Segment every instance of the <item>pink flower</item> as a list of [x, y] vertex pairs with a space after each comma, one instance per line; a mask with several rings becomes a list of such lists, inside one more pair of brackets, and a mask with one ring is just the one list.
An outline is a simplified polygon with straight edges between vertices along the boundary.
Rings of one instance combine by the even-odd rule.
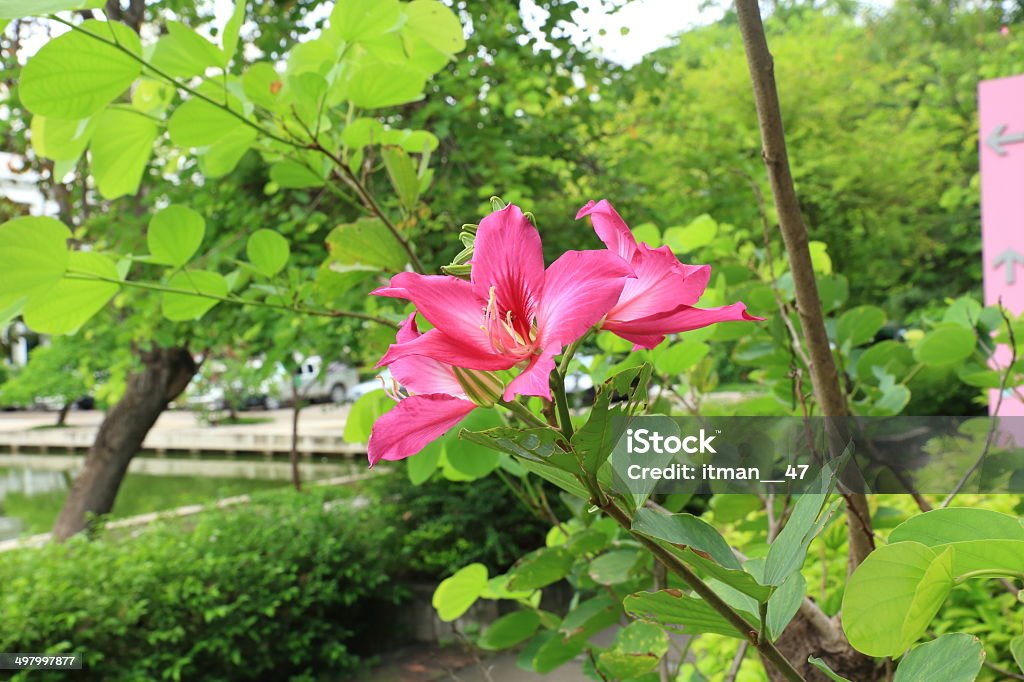
[[612, 251], [567, 251], [545, 270], [539, 233], [517, 206], [510, 205], [483, 218], [476, 236], [470, 283], [452, 276], [428, 276], [405, 272], [395, 276], [389, 285], [372, 293], [409, 300], [435, 328], [413, 339], [393, 344], [377, 366], [383, 366], [411, 356], [423, 356], [447, 365], [476, 370], [496, 371], [521, 366], [523, 371], [504, 389], [505, 401], [517, 395], [540, 396], [550, 400], [549, 376], [555, 365], [553, 358], [603, 318], [619, 299], [627, 279], [634, 276], [628, 264]]
[[[502, 387], [494, 378], [483, 373], [473, 373], [448, 366], [426, 357], [411, 355], [394, 361], [390, 367], [393, 380], [404, 388], [408, 395], [402, 395], [397, 385], [389, 389], [389, 395], [397, 401], [396, 405], [374, 423], [367, 447], [371, 467], [381, 460], [400, 460], [416, 454], [431, 442], [442, 436], [479, 406], [470, 400], [463, 383], [476, 389], [474, 397], [486, 404], [485, 394], [489, 394], [491, 405], [499, 397]], [[396, 339], [397, 343], [409, 343], [422, 336], [417, 328], [414, 311], [400, 326]], [[463, 379], [461, 383], [455, 372], [462, 374]]]
[[610, 251], [617, 254], [631, 265], [636, 275], [635, 279], [627, 280], [617, 302], [606, 316], [601, 328], [632, 342], [639, 348], [653, 348], [663, 341], [666, 335], [688, 331], [725, 321], [759, 321], [765, 319], [748, 314], [743, 302], [706, 310], [693, 307], [705, 290], [710, 277], [710, 265], [687, 265], [680, 262], [667, 245], [654, 249], [643, 243], [637, 243], [630, 229], [608, 201], [602, 200], [596, 203], [590, 200], [577, 214], [577, 220], [589, 215], [597, 234]]

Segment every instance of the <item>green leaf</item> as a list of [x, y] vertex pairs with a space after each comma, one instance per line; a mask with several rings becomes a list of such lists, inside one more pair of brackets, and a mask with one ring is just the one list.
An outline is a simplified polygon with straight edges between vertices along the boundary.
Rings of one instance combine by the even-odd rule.
[[381, 152], [385, 167], [392, 185], [398, 196], [401, 204], [409, 213], [415, 208], [419, 197], [420, 185], [416, 165], [403, 149], [396, 147], [384, 147]]
[[330, 16], [330, 31], [346, 41], [355, 42], [374, 38], [397, 29], [402, 19], [401, 7], [398, 0], [338, 0]]
[[809, 545], [827, 522], [839, 501], [833, 504], [831, 508], [825, 511], [829, 495], [835, 486], [834, 472], [845, 462], [845, 457], [825, 467], [805, 494], [799, 495], [789, 519], [784, 527], [770, 547], [766, 558], [764, 580], [765, 584], [779, 586], [793, 573], [800, 570], [803, 565]]
[[914, 541], [926, 545], [939, 553], [947, 547], [954, 547], [952, 567], [954, 577], [977, 571], [1003, 572], [1007, 576], [1019, 575], [1024, 567], [1024, 527], [1018, 518], [990, 510], [974, 508], [945, 508], [933, 510], [909, 519], [894, 529], [890, 535], [890, 542]]
[[478, 562], [464, 567], [451, 576], [440, 583], [433, 594], [432, 603], [442, 621], [451, 622], [463, 615], [477, 600], [488, 584], [488, 572], [486, 567]]
[[67, 268], [69, 257], [67, 241], [71, 236], [70, 230], [60, 221], [47, 217], [20, 217], [0, 224], [0, 242], [3, 246], [3, 265], [0, 269], [0, 293], [27, 296], [46, 290], [55, 285], [63, 276]]
[[[234, 114], [222, 107], [213, 105], [202, 99], [194, 98], [183, 103], [175, 110], [168, 123], [168, 131], [173, 142], [181, 147], [203, 147], [214, 144], [247, 125]], [[228, 106], [234, 111], [240, 110], [240, 106], [235, 98], [230, 98]]]
[[602, 464], [608, 459], [615, 447], [612, 419], [614, 412], [610, 408], [611, 391], [603, 385], [598, 392], [588, 420], [582, 427], [573, 434], [571, 441], [574, 451], [582, 458], [584, 465], [583, 470], [594, 476]]
[[322, 187], [325, 183], [325, 178], [304, 164], [289, 160], [285, 160], [272, 165], [270, 169], [270, 179], [282, 188], [296, 189], [316, 187]]
[[342, 132], [342, 138], [345, 145], [352, 149], [359, 149], [374, 144], [378, 144], [383, 141], [384, 131], [383, 125], [378, 120], [370, 118], [358, 118], [344, 128]]
[[[484, 477], [497, 468], [499, 461], [499, 452], [476, 443], [452, 438], [445, 447], [445, 454], [448, 464], [461, 475], [460, 480], [473, 480]], [[460, 424], [462, 428], [473, 430], [485, 429], [499, 425], [503, 422], [494, 410], [475, 410], [466, 417]]]
[[1019, 668], [1024, 672], [1024, 636], [1019, 636], [1011, 640], [1010, 645], [1010, 650], [1013, 657]]
[[956, 633], [943, 635], [932, 641], [923, 644], [913, 649], [899, 664], [892, 682], [935, 682], [940, 679], [944, 682], [973, 682], [981, 670], [985, 657], [984, 649], [978, 638], [968, 634]]
[[222, 64], [222, 53], [215, 45], [184, 24], [177, 21], [170, 20], [166, 22], [168, 33], [159, 38], [149, 62], [156, 68], [174, 77], [187, 79], [204, 73], [208, 67], [218, 66]]
[[160, 115], [170, 104], [174, 97], [175, 91], [173, 87], [163, 82], [151, 79], [141, 79], [133, 89], [131, 97], [132, 107], [141, 112], [149, 114]]
[[406, 31], [422, 40], [441, 53], [450, 56], [462, 51], [466, 45], [461, 24], [453, 12], [442, 3], [436, 0], [414, 0], [405, 7], [407, 18]]
[[586, 643], [586, 637], [582, 635], [566, 637], [555, 634], [542, 645], [533, 659], [532, 663], [535, 671], [541, 674], [546, 674], [567, 663], [581, 653]]
[[774, 641], [778, 639], [797, 613], [806, 593], [806, 580], [800, 572], [795, 572], [774, 592], [768, 602], [767, 619], [767, 627], [770, 638]]
[[245, 18], [246, 8], [246, 0], [236, 0], [234, 9], [231, 16], [226, 23], [221, 36], [221, 45], [223, 57], [221, 64], [226, 65], [231, 59], [237, 50], [239, 40], [240, 30]]
[[251, 234], [247, 242], [246, 251], [250, 263], [263, 274], [269, 277], [274, 276], [284, 268], [288, 260], [290, 251], [288, 240], [278, 233], [268, 229], [261, 229]]
[[633, 570], [640, 558], [636, 550], [630, 549], [621, 549], [605, 553], [592, 561], [588, 569], [588, 575], [597, 583], [601, 585], [613, 585], [627, 581], [632, 576]]
[[242, 85], [244, 94], [251, 102], [265, 109], [272, 110], [277, 108], [279, 101], [279, 94], [283, 86], [281, 77], [271, 63], [265, 62], [258, 62], [251, 65], [242, 76]]
[[[24, 322], [36, 332], [55, 335], [74, 333], [86, 322], [102, 309], [119, 290], [119, 285], [111, 282], [70, 278], [63, 278], [46, 291], [38, 293], [30, 298], [23, 311]], [[98, 253], [76, 251], [68, 254], [68, 270], [114, 280], [119, 279], [115, 264], [109, 257]]]
[[871, 341], [886, 322], [886, 315], [882, 309], [872, 306], [860, 306], [849, 310], [839, 318], [836, 329], [837, 340], [841, 346], [847, 345], [851, 348], [859, 346]]
[[718, 223], [707, 214], [703, 214], [692, 221], [686, 227], [671, 227], [664, 231], [664, 242], [676, 253], [688, 253], [713, 242], [718, 232]]
[[583, 635], [587, 637], [618, 621], [622, 613], [618, 603], [612, 600], [608, 594], [599, 594], [599, 595], [581, 602], [567, 614], [557, 629], [564, 635], [569, 637]]
[[525, 459], [520, 459], [519, 463], [531, 472], [579, 499], [588, 500], [589, 494], [585, 487], [571, 474], [565, 471], [535, 460]]
[[976, 344], [976, 338], [973, 332], [953, 323], [945, 323], [927, 334], [918, 344], [913, 351], [915, 359], [922, 364], [939, 367], [950, 366], [957, 364], [968, 358], [974, 351]]
[[532, 611], [516, 611], [500, 618], [492, 624], [483, 634], [477, 644], [482, 648], [488, 650], [498, 650], [510, 648], [526, 640], [536, 631], [540, 623], [540, 618], [538, 614]]
[[[627, 613], [639, 619], [658, 623], [675, 632], [686, 635], [709, 634], [718, 634], [739, 639], [746, 639], [729, 622], [702, 599], [688, 596], [676, 589], [668, 589], [655, 592], [637, 592], [625, 598], [623, 605]], [[741, 613], [750, 623], [756, 623], [756, 618], [749, 614]]]
[[437, 468], [444, 449], [444, 445], [441, 438], [427, 445], [417, 454], [407, 459], [407, 474], [412, 485], [420, 485], [428, 480]]
[[[138, 35], [125, 24], [87, 20], [81, 26], [82, 31], [74, 30], [50, 40], [28, 61], [21, 73], [19, 93], [23, 105], [34, 114], [63, 119], [83, 119], [96, 114], [128, 89], [141, 72], [141, 63], [125, 51], [137, 55], [141, 54], [141, 44]], [[123, 49], [86, 35], [83, 31], [93, 33], [109, 42], [119, 43]]]
[[31, 144], [37, 155], [54, 160], [76, 161], [81, 156], [89, 142], [95, 125], [95, 119], [65, 120], [41, 116], [33, 116], [31, 123]]
[[3, 0], [0, 4], [0, 19], [16, 19], [29, 16], [41, 16], [65, 10], [92, 9], [104, 7], [105, 0]]
[[509, 582], [509, 588], [515, 590], [534, 590], [551, 584], [565, 577], [571, 568], [575, 558], [570, 552], [563, 547], [540, 548], [521, 558], [509, 572], [512, 577]]
[[647, 536], [665, 541], [677, 546], [687, 546], [697, 551], [705, 553], [722, 566], [741, 571], [742, 566], [725, 540], [714, 527], [702, 520], [688, 513], [666, 514], [647, 508], [639, 509], [633, 519], [632, 529]]
[[209, 178], [222, 177], [233, 170], [258, 136], [256, 131], [248, 127], [241, 127], [234, 130], [207, 148], [198, 158], [201, 171]]
[[663, 629], [656, 625], [642, 622], [634, 622], [619, 630], [611, 650], [601, 653], [598, 658], [600, 666], [611, 679], [632, 679], [653, 670], [668, 650], [669, 644], [668, 636]]
[[156, 213], [149, 222], [147, 233], [147, 244], [154, 262], [177, 267], [185, 265], [194, 255], [202, 243], [205, 232], [205, 221], [196, 211], [181, 205], [171, 205]]
[[655, 368], [659, 373], [672, 377], [680, 375], [693, 367], [710, 352], [710, 346], [702, 342], [686, 341], [660, 345], [652, 351], [652, 360]]
[[136, 194], [153, 149], [153, 143], [159, 133], [157, 126], [151, 119], [133, 109], [111, 108], [98, 115], [90, 146], [91, 170], [101, 195], [107, 199]]
[[400, 272], [404, 267], [407, 260], [405, 252], [392, 233], [378, 218], [364, 218], [352, 223], [340, 225], [333, 229], [327, 238], [327, 244], [332, 260], [348, 265], [355, 264], [370, 266], [386, 271]]
[[849, 641], [857, 650], [872, 656], [899, 656], [924, 633], [953, 586], [952, 550], [946, 550], [940, 554], [925, 545], [915, 542], [900, 542], [880, 547], [870, 554], [849, 579], [842, 603], [842, 622]]
[[852, 681], [835, 673], [823, 660], [810, 656], [807, 661], [820, 671], [833, 682], [852, 682]]
[[346, 419], [343, 434], [344, 441], [351, 443], [367, 443], [369, 439], [374, 422], [382, 415], [393, 407], [395, 403], [383, 390], [374, 390], [363, 395], [353, 404]]
[[187, 290], [197, 292], [193, 294], [166, 292], [162, 294], [162, 309], [164, 317], [173, 321], [197, 320], [220, 302], [217, 297], [225, 297], [228, 292], [228, 283], [219, 273], [198, 270], [196, 271], [182, 271], [177, 273], [168, 280], [168, 286], [177, 289]]
[[416, 101], [422, 98], [427, 78], [420, 73], [404, 65], [381, 62], [365, 55], [364, 58], [354, 64], [349, 79], [345, 84], [344, 96], [358, 107], [369, 109], [389, 107]]

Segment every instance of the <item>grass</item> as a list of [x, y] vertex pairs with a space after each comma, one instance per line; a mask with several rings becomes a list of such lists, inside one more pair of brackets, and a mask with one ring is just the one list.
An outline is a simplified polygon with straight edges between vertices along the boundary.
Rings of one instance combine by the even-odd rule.
[[[120, 518], [192, 504], [206, 503], [222, 498], [286, 486], [289, 482], [247, 479], [208, 478], [192, 476], [156, 476], [130, 473], [125, 479], [118, 493], [111, 518]], [[2, 502], [3, 515], [20, 518], [27, 533], [41, 533], [49, 531], [66, 497], [66, 491], [60, 490], [30, 496], [20, 493], [9, 493]]]

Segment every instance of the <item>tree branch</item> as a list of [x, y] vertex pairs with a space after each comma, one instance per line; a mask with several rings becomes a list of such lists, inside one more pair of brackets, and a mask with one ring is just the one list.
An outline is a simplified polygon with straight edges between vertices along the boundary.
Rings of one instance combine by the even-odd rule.
[[[781, 231], [793, 277], [798, 312], [811, 366], [810, 373], [816, 399], [825, 417], [845, 417], [848, 411], [824, 322], [821, 303], [808, 244], [808, 233], [801, 212], [789, 164], [782, 119], [775, 80], [773, 59], [768, 47], [757, 0], [736, 0], [735, 4], [752, 82], [762, 140], [762, 153], [768, 174]], [[874, 548], [874, 543], [866, 497], [862, 494], [846, 493], [847, 515], [850, 538], [850, 571], [859, 565]]]

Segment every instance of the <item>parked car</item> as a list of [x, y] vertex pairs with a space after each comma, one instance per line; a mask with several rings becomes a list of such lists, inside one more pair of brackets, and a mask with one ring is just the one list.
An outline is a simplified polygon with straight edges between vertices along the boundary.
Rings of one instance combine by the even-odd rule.
[[262, 378], [250, 384], [239, 377], [227, 378], [225, 373], [227, 368], [222, 362], [208, 361], [190, 385], [184, 402], [193, 409], [221, 410], [228, 408], [229, 393], [237, 409], [255, 408], [276, 409], [293, 401], [293, 384], [302, 399], [312, 402], [333, 402], [339, 404], [351, 399], [350, 395], [358, 383], [358, 375], [355, 370], [340, 362], [332, 362], [321, 372], [323, 361], [319, 356], [311, 356], [300, 363], [298, 368], [292, 375], [281, 363], [277, 363], [267, 372], [260, 372], [263, 368], [262, 360], [257, 358], [246, 362], [246, 370], [250, 370], [256, 375], [264, 374]]
[[[294, 376], [300, 396], [312, 402], [329, 402], [341, 404], [351, 399], [351, 394], [359, 383], [359, 377], [355, 369], [338, 361], [331, 362], [324, 368], [322, 357], [312, 356], [303, 360]], [[290, 398], [290, 392], [282, 395]]]

